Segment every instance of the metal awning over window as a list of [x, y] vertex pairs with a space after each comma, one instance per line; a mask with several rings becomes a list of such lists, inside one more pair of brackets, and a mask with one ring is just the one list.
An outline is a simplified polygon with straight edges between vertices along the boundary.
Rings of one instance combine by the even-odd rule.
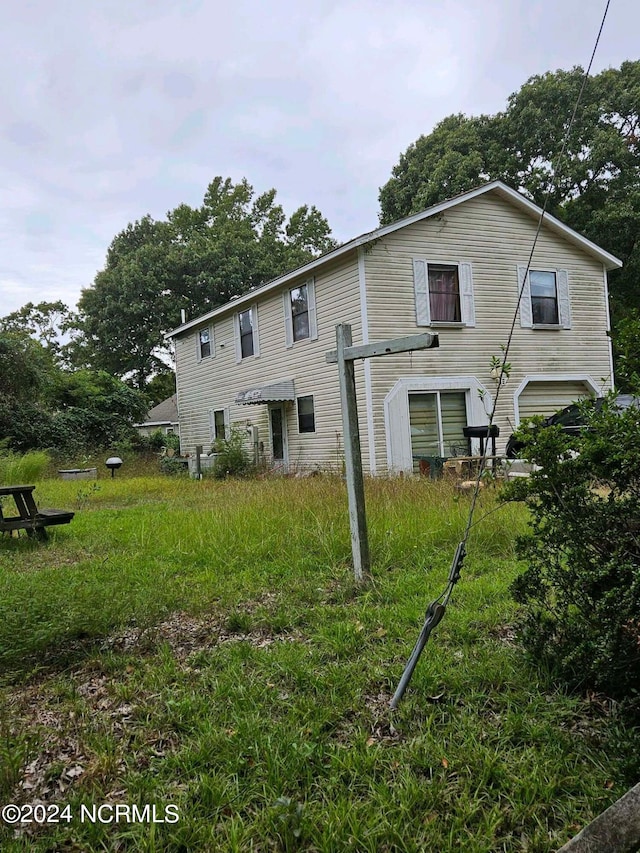
[[295, 399], [295, 395], [294, 380], [283, 380], [263, 385], [242, 391], [238, 392], [235, 399], [235, 404], [256, 404], [273, 402], [292, 401]]

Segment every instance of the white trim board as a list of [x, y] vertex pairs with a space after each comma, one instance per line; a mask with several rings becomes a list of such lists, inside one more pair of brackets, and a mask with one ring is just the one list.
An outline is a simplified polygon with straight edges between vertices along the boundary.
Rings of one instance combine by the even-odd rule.
[[[366, 413], [367, 435], [369, 454], [369, 473], [375, 475], [377, 471], [377, 465], [375, 447], [375, 440], [373, 406], [372, 377], [370, 359], [364, 359], [363, 367]], [[363, 344], [369, 344], [368, 309], [367, 300], [365, 254], [363, 247], [358, 247], [358, 274], [362, 335]]]
[[519, 398], [527, 386], [533, 382], [582, 382], [590, 387], [595, 396], [602, 396], [602, 385], [595, 382], [593, 378], [588, 374], [568, 373], [542, 373], [538, 374], [531, 374], [524, 377], [514, 392], [513, 398], [514, 420], [516, 427], [520, 425]]

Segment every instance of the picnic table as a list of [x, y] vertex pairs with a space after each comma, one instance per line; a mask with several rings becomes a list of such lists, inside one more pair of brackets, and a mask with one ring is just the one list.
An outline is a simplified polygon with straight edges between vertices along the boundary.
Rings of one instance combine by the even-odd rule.
[[0, 486], [0, 497], [12, 495], [19, 515], [7, 517], [3, 512], [2, 504], [0, 500], [0, 533], [11, 533], [15, 530], [24, 529], [29, 537], [35, 537], [41, 540], [47, 539], [46, 526], [70, 523], [74, 516], [74, 512], [55, 509], [38, 509], [33, 496], [35, 485], [15, 485], [11, 486]]

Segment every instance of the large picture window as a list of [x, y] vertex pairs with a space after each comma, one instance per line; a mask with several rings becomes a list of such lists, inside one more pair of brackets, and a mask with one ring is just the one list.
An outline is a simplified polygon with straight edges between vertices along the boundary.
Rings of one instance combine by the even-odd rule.
[[413, 466], [415, 473], [421, 471], [421, 463], [428, 462], [435, 457], [445, 458], [466, 453], [467, 442], [463, 430], [467, 425], [466, 396], [464, 391], [439, 391], [428, 393], [409, 393], [409, 412]]

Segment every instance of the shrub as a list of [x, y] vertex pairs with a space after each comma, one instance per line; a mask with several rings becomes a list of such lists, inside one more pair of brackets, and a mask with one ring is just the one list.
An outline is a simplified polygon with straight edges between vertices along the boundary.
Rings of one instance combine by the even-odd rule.
[[188, 471], [187, 467], [183, 461], [177, 458], [165, 456], [160, 459], [159, 465], [160, 470], [163, 474], [172, 475], [186, 475]]
[[218, 439], [213, 443], [212, 452], [217, 454], [212, 470], [215, 478], [222, 479], [231, 476], [246, 476], [252, 468], [251, 460], [245, 446], [245, 431], [232, 427], [229, 437], [224, 439]]
[[597, 689], [620, 701], [624, 713], [632, 720], [640, 719], [640, 486], [640, 412], [635, 407], [619, 412], [610, 397], [599, 412], [585, 407], [586, 429], [579, 435], [565, 435], [559, 427], [520, 430], [527, 459], [542, 467], [526, 480], [520, 480], [507, 486], [507, 497], [525, 500], [531, 512], [530, 533], [518, 540], [519, 553], [529, 565], [512, 586], [514, 597], [522, 604], [521, 639], [528, 650], [560, 676], [569, 687]]

